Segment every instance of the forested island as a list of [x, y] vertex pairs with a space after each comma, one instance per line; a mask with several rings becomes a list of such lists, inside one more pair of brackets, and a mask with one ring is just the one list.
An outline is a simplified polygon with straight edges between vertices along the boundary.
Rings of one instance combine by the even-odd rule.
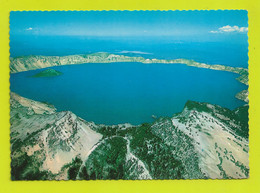
[[[170, 60], [160, 59], [148, 59], [141, 57], [132, 57], [123, 55], [119, 55], [102, 52], [98, 53], [77, 55], [61, 56], [36, 56], [36, 55], [16, 57], [14, 58], [10, 58], [10, 72], [13, 73], [44, 68], [56, 66], [67, 65], [79, 64], [90, 63], [101, 63], [124, 62], [129, 62], [152, 63], [179, 64], [183, 64], [189, 66], [208, 69], [215, 70], [225, 71], [235, 73], [240, 75], [237, 80], [243, 84], [248, 85], [248, 69], [240, 67], [234, 67], [216, 64], [214, 65], [202, 63], [197, 62], [193, 60], [183, 59], [174, 59]], [[244, 90], [235, 96], [239, 99], [248, 102], [248, 90]]]

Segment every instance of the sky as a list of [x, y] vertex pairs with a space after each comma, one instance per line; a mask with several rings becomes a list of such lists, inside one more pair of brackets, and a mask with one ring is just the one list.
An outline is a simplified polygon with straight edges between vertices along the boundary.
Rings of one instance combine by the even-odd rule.
[[10, 15], [10, 35], [13, 36], [21, 35], [40, 36], [116, 36], [139, 36], [143, 37], [156, 36], [206, 36], [215, 35], [246, 34], [248, 29], [248, 24], [247, 11], [243, 10], [228, 10], [224, 11], [220, 10], [218, 11], [62, 11], [40, 12], [33, 11], [25, 12], [16, 12], [12, 11]]

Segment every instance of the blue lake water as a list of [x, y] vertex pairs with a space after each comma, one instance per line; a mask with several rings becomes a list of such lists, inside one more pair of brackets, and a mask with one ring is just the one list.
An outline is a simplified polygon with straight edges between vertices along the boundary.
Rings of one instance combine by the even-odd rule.
[[64, 74], [56, 77], [32, 78], [31, 76], [43, 70], [43, 69], [12, 74], [10, 79], [11, 87], [11, 91], [15, 92], [20, 95], [34, 100], [47, 102], [52, 104], [60, 111], [68, 110], [88, 121], [93, 121], [96, 123], [111, 124], [126, 123], [139, 124], [153, 121], [152, 116], [172, 116], [174, 113], [181, 112], [187, 100], [191, 100], [216, 104], [233, 109], [245, 103], [235, 98], [235, 94], [248, 87], [235, 80], [239, 75], [232, 73], [192, 67], [181, 64], [153, 64], [131, 63], [111, 63], [101, 64], [87, 64], [52, 67]]

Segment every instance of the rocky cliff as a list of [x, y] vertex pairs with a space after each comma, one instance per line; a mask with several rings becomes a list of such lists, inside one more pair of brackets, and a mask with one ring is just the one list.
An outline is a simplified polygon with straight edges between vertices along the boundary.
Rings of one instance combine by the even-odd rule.
[[91, 122], [86, 122], [71, 112], [59, 112], [51, 105], [24, 98], [11, 92], [11, 160], [12, 180], [39, 180], [97, 179], [188, 179], [227, 178], [248, 178], [249, 174], [248, 145], [248, 105], [237, 108], [233, 111], [216, 105], [188, 101], [182, 112], [169, 117], [162, 117], [157, 119], [152, 123], [147, 123], [137, 126], [125, 124], [111, 126], [103, 125], [97, 125]]
[[46, 179], [54, 177], [59, 178], [63, 171], [63, 166], [69, 163], [78, 156], [81, 159], [85, 159], [94, 144], [98, 142], [103, 136], [91, 129], [96, 125], [86, 122], [69, 111], [65, 112], [56, 112], [56, 110], [53, 106], [43, 103], [34, 101], [21, 97], [14, 93], [11, 93], [11, 111], [10, 115], [11, 131], [11, 155], [12, 179]]

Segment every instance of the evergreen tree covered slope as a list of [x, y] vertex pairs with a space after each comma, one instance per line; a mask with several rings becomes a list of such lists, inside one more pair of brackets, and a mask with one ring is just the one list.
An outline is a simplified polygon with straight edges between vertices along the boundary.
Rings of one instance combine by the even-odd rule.
[[157, 119], [152, 123], [147, 123], [137, 126], [125, 124], [110, 126], [97, 124], [83, 120], [71, 112], [59, 112], [51, 105], [24, 98], [14, 93], [11, 93], [11, 169], [11, 176], [13, 180], [70, 180], [119, 179], [187, 179], [228, 178], [245, 178], [249, 177], [248, 142], [248, 104], [232, 111], [228, 109], [215, 105], [190, 101], [187, 102], [182, 112], [169, 117], [162, 117]]

